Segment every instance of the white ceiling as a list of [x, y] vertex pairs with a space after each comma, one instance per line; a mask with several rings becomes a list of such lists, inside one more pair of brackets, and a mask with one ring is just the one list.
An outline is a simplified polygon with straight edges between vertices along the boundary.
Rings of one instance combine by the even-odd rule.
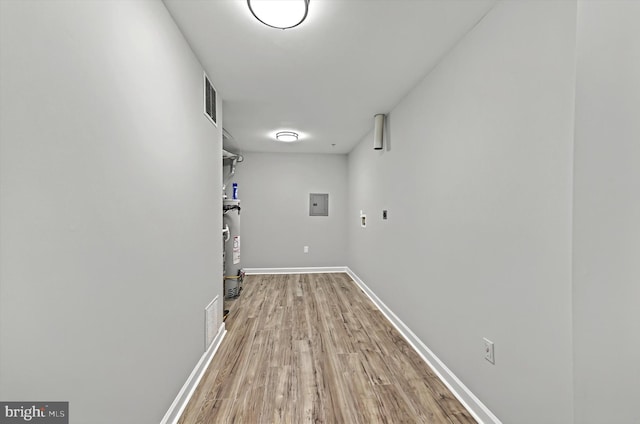
[[[496, 0], [310, 0], [308, 17], [300, 26], [289, 30], [277, 30], [263, 25], [251, 15], [245, 0], [164, 0], [167, 7], [203, 65], [223, 100], [223, 127], [233, 136], [233, 140], [225, 140], [225, 148], [236, 151], [324, 153], [348, 153], [373, 127], [373, 115], [390, 111], [491, 8]], [[304, 140], [289, 144], [279, 143], [270, 139], [270, 134], [283, 129], [293, 130], [304, 135]]]

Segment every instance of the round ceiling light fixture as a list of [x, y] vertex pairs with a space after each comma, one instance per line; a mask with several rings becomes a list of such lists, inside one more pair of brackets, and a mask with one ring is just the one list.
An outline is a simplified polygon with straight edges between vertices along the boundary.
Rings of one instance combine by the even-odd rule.
[[299, 136], [296, 132], [290, 131], [281, 131], [275, 134], [275, 136], [278, 141], [283, 142], [294, 142], [298, 141], [299, 137]]
[[247, 0], [247, 4], [254, 17], [264, 24], [270, 27], [280, 29], [288, 29], [293, 28], [299, 25], [306, 19], [309, 7], [309, 0]]

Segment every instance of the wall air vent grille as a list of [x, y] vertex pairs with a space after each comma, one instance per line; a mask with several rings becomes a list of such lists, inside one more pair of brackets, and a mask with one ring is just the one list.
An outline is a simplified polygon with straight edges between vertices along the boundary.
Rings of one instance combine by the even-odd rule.
[[209, 119], [213, 124], [217, 126], [217, 114], [216, 103], [217, 93], [215, 89], [211, 83], [205, 72], [204, 75], [204, 113]]
[[216, 296], [205, 309], [205, 350], [208, 349], [215, 338], [219, 329], [221, 316], [219, 308], [219, 296]]

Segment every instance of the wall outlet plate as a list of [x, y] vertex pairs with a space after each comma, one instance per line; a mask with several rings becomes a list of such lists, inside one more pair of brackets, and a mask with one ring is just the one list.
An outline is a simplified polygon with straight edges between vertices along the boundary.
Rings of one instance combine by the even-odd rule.
[[493, 364], [495, 364], [494, 347], [494, 343], [486, 338], [483, 338], [484, 346], [484, 359]]
[[303, 248], [303, 252], [305, 253], [309, 253], [309, 246], [304, 246]]
[[388, 212], [387, 210], [383, 210], [382, 213], [382, 218], [383, 220], [387, 220], [388, 218]]

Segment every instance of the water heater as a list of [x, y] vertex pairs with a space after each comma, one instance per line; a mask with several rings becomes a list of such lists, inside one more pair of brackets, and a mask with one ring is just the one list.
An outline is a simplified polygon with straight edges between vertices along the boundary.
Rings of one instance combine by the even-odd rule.
[[240, 293], [242, 281], [241, 260], [240, 225], [240, 199], [225, 199], [223, 202], [223, 226], [228, 229], [227, 241], [225, 243], [225, 250], [224, 254], [225, 262], [224, 267], [225, 271], [224, 280], [224, 293], [225, 297], [230, 298], [237, 297]]

